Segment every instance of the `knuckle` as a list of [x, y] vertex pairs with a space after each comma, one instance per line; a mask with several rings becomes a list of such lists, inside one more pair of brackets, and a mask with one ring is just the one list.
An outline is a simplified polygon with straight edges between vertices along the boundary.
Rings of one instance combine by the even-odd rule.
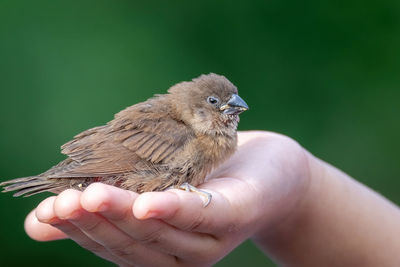
[[127, 246], [116, 249], [114, 249], [110, 250], [113, 255], [114, 253], [114, 255], [122, 258], [131, 256], [131, 255], [135, 254], [134, 252], [136, 249], [136, 244], [132, 243], [131, 243]]
[[133, 240], [129, 239], [125, 239], [127, 240], [119, 241], [113, 244], [107, 246], [107, 249], [114, 252], [121, 251], [133, 245]]
[[152, 231], [142, 235], [136, 239], [141, 243], [146, 244], [154, 244], [161, 243], [164, 239], [164, 235], [162, 227]]
[[63, 223], [63, 224], [52, 225], [63, 232], [71, 238], [75, 238], [81, 236], [82, 234], [82, 232], [76, 227], [70, 224]]
[[130, 209], [116, 214], [114, 214], [111, 216], [108, 217], [114, 222], [125, 222], [131, 220], [133, 216], [132, 217], [132, 212]]
[[84, 225], [86, 226], [84, 227], [86, 231], [91, 232], [96, 232], [100, 227], [102, 223], [102, 221], [98, 220], [95, 221], [88, 225]]
[[199, 227], [205, 223], [205, 219], [204, 215], [200, 214], [198, 214], [198, 215], [194, 220], [190, 221], [190, 223], [183, 227], [183, 231], [184, 230], [192, 232], [196, 231]]

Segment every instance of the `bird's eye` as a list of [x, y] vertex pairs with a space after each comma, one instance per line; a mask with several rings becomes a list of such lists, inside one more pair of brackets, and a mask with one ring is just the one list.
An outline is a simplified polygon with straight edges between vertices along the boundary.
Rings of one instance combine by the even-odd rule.
[[215, 105], [219, 103], [219, 99], [218, 98], [213, 96], [209, 96], [207, 99], [207, 102], [213, 105]]

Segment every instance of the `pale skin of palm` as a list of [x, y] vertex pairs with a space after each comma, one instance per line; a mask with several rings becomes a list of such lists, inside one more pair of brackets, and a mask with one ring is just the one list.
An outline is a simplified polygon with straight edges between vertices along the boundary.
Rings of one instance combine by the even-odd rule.
[[69, 238], [98, 256], [122, 266], [210, 266], [225, 256], [243, 241], [250, 238], [267, 254], [280, 265], [289, 266], [400, 266], [400, 209], [391, 202], [334, 167], [316, 158], [290, 138], [270, 132], [239, 132], [239, 146], [235, 155], [209, 175], [209, 180], [199, 187], [212, 193], [213, 199], [205, 209], [202, 200], [197, 194], [174, 189], [165, 192], [135, 193], [99, 183], [92, 184], [83, 192], [67, 190], [58, 195], [45, 199], [27, 217], [25, 223], [26, 232], [34, 239], [41, 241]]

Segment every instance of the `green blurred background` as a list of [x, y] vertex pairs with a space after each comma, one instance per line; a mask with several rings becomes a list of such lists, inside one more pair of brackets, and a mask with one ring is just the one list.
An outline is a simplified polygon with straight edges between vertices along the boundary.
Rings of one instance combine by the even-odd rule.
[[[365, 1], [322, 1], [316, 0], [294, 1], [281, 0], [259, 1], [124, 1], [35, 1], [1, 0], [0, 5], [0, 131], [0, 180], [41, 173], [64, 158], [59, 152], [59, 146], [84, 129], [107, 123], [117, 111], [156, 94], [165, 92], [168, 87], [182, 80], [188, 80], [203, 73], [215, 72], [224, 75], [237, 85], [241, 95], [252, 109], [241, 116], [240, 130], [259, 129], [276, 131], [291, 136], [317, 156], [333, 164], [400, 205], [399, 185], [400, 83], [400, 4], [399, 0]], [[31, 265], [62, 265], [111, 266], [69, 241], [42, 243], [33, 241], [24, 234], [23, 223], [25, 215], [46, 196], [42, 195], [29, 198], [12, 198], [11, 194], [0, 194], [0, 202], [2, 214], [0, 222], [1, 258], [2, 266]], [[246, 242], [216, 266], [274, 266], [252, 243]]]

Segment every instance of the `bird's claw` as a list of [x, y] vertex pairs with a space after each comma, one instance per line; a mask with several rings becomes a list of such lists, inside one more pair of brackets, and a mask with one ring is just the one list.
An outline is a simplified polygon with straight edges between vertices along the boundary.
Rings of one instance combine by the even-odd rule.
[[184, 190], [188, 192], [193, 192], [199, 195], [203, 202], [203, 207], [207, 207], [211, 201], [212, 197], [212, 194], [204, 190], [199, 189], [194, 186], [190, 185], [190, 184], [186, 182], [181, 185], [178, 185], [172, 186], [168, 189], [177, 189]]

